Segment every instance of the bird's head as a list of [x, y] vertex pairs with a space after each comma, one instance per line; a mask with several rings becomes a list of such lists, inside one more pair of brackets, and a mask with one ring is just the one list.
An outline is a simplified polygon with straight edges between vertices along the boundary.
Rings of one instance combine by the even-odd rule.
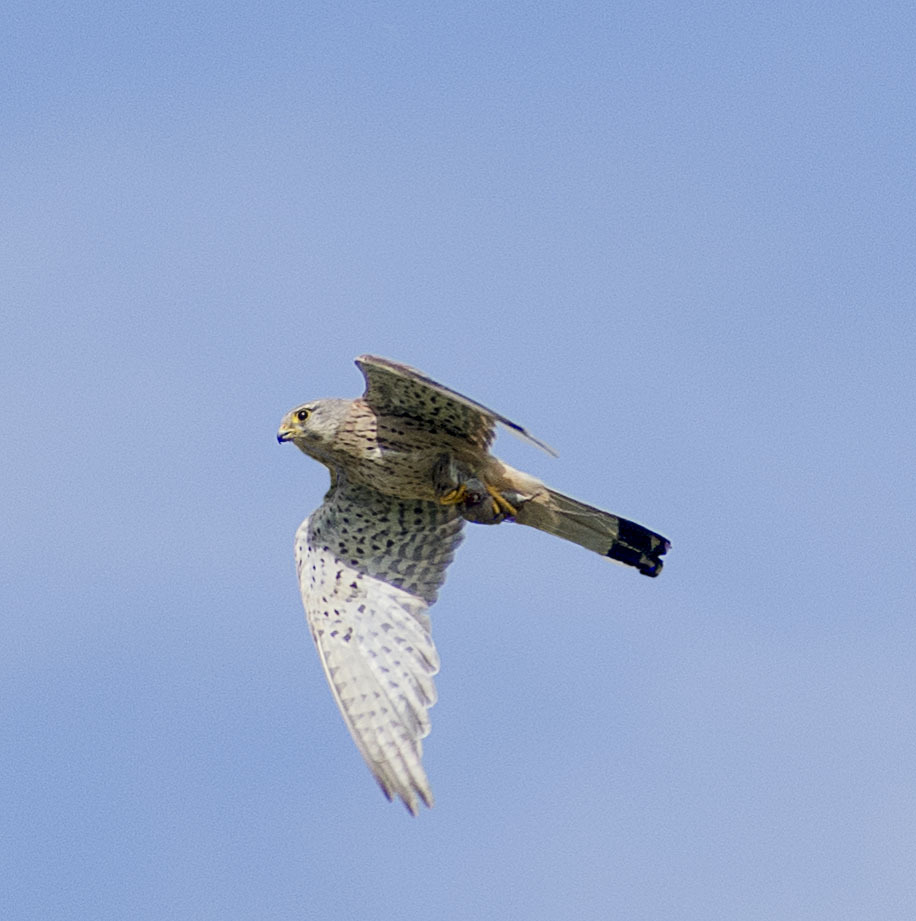
[[289, 412], [283, 417], [277, 436], [278, 443], [293, 441], [303, 452], [320, 460], [325, 460], [336, 438], [338, 428], [346, 413], [346, 409], [350, 402], [346, 400], [327, 399], [314, 401], [300, 405]]

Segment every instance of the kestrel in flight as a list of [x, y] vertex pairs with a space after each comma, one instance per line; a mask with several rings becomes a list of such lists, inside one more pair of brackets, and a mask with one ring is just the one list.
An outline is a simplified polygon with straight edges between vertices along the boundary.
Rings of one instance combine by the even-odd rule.
[[556, 492], [531, 475], [514, 469], [488, 453], [498, 422], [547, 451], [551, 450], [510, 420], [405, 365], [367, 354], [355, 360], [367, 383], [361, 399], [320, 399], [300, 405], [283, 418], [277, 438], [291, 443], [329, 468], [332, 482], [321, 506], [305, 519], [295, 535], [295, 552], [300, 588], [310, 628], [328, 680], [353, 739], [387, 797], [399, 796], [414, 815], [420, 800], [431, 807], [432, 795], [421, 761], [421, 741], [431, 729], [427, 710], [437, 701], [433, 677], [440, 667], [426, 611], [434, 602], [467, 521], [485, 524], [515, 521], [566, 539], [653, 577], [658, 575], [670, 541], [642, 526]]

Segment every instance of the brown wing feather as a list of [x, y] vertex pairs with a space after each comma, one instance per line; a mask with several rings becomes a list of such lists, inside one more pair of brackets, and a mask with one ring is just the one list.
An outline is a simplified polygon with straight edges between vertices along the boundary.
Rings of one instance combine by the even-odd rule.
[[366, 381], [366, 389], [362, 399], [374, 409], [387, 415], [403, 416], [464, 438], [481, 447], [487, 447], [493, 440], [496, 423], [502, 424], [514, 433], [554, 456], [555, 451], [514, 422], [481, 404], [435, 381], [412, 367], [377, 356], [363, 355], [355, 360]]

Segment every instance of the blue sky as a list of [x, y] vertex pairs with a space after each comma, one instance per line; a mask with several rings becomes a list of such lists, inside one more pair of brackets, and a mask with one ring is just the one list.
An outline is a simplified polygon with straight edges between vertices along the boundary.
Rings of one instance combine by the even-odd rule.
[[[2, 220], [0, 609], [6, 626], [0, 656], [0, 914], [7, 919], [533, 919], [911, 919], [916, 911], [916, 636], [913, 557], [916, 258], [916, 17], [911, 4], [311, 4], [13, 4], [0, 13]], [[425, 761], [438, 803], [415, 819], [384, 801], [348, 737], [323, 678], [300, 607], [292, 559], [293, 531], [326, 490], [325, 470], [274, 439], [281, 414], [304, 399], [361, 392], [353, 357], [365, 351], [406, 361], [522, 423], [561, 452], [555, 460], [503, 435], [497, 453], [566, 492], [659, 529], [674, 543], [662, 578], [650, 580], [526, 528], [469, 528], [432, 618], [443, 665]]]

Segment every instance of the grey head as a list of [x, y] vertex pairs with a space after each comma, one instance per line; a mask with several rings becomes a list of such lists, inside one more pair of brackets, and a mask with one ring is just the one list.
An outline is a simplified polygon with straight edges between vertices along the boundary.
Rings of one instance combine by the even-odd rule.
[[339, 429], [353, 403], [351, 399], [327, 398], [304, 403], [294, 408], [283, 417], [277, 436], [278, 442], [282, 443], [291, 441], [305, 453], [320, 461], [327, 463], [331, 460]]

